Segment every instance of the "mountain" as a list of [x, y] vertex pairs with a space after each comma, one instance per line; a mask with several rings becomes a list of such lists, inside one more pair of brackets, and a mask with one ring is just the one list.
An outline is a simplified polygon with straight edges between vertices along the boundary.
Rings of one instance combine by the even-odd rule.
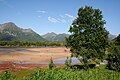
[[38, 34], [31, 29], [24, 29], [19, 27], [13, 23], [11, 22], [7, 22], [9, 23], [0, 24], [0, 40], [4, 40], [8, 41], [12, 40], [16, 40], [29, 41], [47, 41], [43, 38]]
[[[46, 34], [41, 36], [35, 32], [31, 29], [24, 29], [19, 27], [13, 23], [11, 22], [7, 22], [9, 23], [0, 24], [0, 40], [7, 40], [5, 41], [15, 40], [30, 41], [50, 41], [55, 42], [53, 41], [58, 42], [64, 42], [66, 37], [70, 36], [68, 35], [70, 34], [64, 34], [66, 33], [61, 34], [57, 34], [53, 32], [49, 33]], [[111, 40], [117, 37], [116, 36], [116, 35], [109, 34], [109, 39]]]
[[112, 40], [112, 41], [118, 44], [120, 44], [120, 34], [119, 34], [113, 39]]
[[54, 41], [54, 38], [58, 35], [56, 33], [52, 32], [50, 33], [48, 33], [44, 35], [42, 35], [42, 37], [49, 41]]
[[[49, 33], [48, 33], [44, 35], [42, 35], [42, 37], [49, 41], [51, 41], [55, 42], [53, 41], [58, 42], [64, 42], [66, 37], [69, 37], [69, 34], [64, 34], [66, 33], [61, 34], [57, 34], [53, 32]], [[109, 34], [108, 36], [110, 40], [112, 40], [117, 37], [117, 35]]]
[[42, 35], [42, 37], [49, 41], [55, 42], [53, 41], [58, 42], [64, 42], [66, 37], [70, 36], [68, 35], [70, 34], [64, 34], [66, 33], [61, 34], [57, 34], [53, 32], [49, 33], [48, 33], [44, 35]]
[[112, 40], [116, 38], [117, 36], [118, 35], [109, 34], [108, 36], [110, 40]]

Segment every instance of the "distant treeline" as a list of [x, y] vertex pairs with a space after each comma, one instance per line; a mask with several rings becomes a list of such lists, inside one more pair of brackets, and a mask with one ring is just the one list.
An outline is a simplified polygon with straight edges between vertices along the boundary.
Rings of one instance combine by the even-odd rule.
[[65, 44], [61, 42], [38, 42], [24, 41], [0, 41], [0, 47], [44, 47], [53, 46], [51, 47], [63, 46]]

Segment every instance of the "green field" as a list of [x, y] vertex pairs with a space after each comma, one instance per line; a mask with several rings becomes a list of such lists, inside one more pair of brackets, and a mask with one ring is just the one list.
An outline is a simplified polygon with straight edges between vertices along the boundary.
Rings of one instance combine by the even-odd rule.
[[1, 76], [0, 80], [120, 80], [120, 73], [115, 71], [105, 69], [105, 66], [101, 66], [93, 69], [84, 70], [78, 69], [66, 69], [63, 67], [61, 67], [55, 68], [51, 70], [52, 69], [48, 69], [32, 70], [23, 70], [15, 72], [2, 73]]

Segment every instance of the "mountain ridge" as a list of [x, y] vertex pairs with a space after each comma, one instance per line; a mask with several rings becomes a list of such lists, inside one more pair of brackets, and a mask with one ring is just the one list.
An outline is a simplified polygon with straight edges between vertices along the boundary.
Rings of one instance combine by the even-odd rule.
[[66, 37], [70, 36], [68, 35], [70, 34], [60, 33], [62, 34], [57, 34], [53, 32], [49, 33], [47, 33], [41, 36], [44, 38], [49, 41], [56, 42], [64, 42]]
[[[5, 41], [15, 40], [30, 41], [43, 41], [58, 42], [64, 42], [66, 37], [67, 37], [71, 34], [62, 33], [58, 34], [53, 32], [49, 32], [43, 35], [40, 35], [35, 32], [31, 29], [30, 28], [26, 29], [21, 28], [16, 25], [15, 23], [11, 22], [6, 22], [8, 23], [0, 24], [0, 40], [7, 40]], [[109, 35], [109, 40], [112, 40], [117, 37], [117, 35], [109, 34], [108, 37]]]
[[29, 41], [47, 41], [38, 34], [31, 29], [24, 29], [19, 27], [15, 24], [12, 22], [7, 22], [9, 23], [0, 24], [0, 40], [7, 40], [5, 41], [9, 40], [7, 41], [12, 40], [16, 40]]

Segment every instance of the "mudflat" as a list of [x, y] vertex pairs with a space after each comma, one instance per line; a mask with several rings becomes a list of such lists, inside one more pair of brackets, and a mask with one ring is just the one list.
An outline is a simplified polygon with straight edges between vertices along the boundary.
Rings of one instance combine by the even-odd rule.
[[25, 50], [21, 51], [23, 50], [18, 50], [10, 49], [0, 50], [0, 62], [45, 62], [50, 60], [52, 56], [52, 60], [53, 59], [63, 58], [68, 56], [69, 57], [70, 56], [70, 52], [69, 49], [68, 49], [64, 47], [56, 47], [54, 48], [25, 48]]

